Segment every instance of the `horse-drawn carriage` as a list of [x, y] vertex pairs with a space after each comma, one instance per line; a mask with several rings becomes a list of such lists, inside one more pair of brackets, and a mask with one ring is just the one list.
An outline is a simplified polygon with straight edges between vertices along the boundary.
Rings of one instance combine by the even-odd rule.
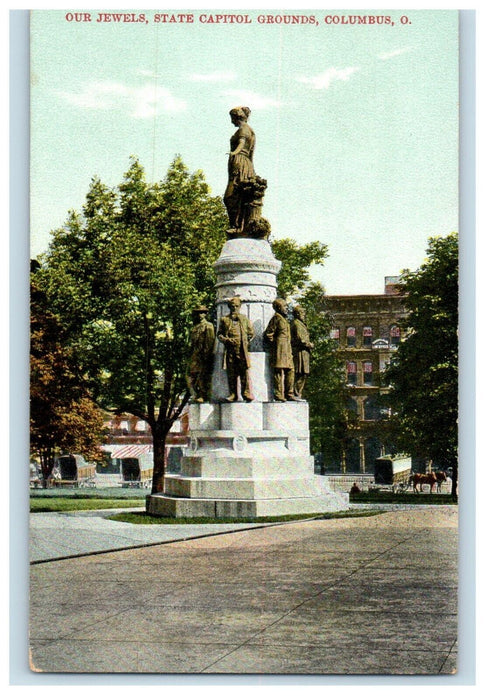
[[443, 471], [431, 471], [424, 473], [416, 473], [412, 471], [412, 462], [410, 457], [402, 455], [393, 457], [389, 456], [378, 457], [375, 461], [375, 483], [378, 488], [389, 489], [393, 491], [406, 491], [411, 488], [414, 493], [420, 493], [424, 491], [423, 486], [432, 493], [435, 486], [437, 492], [441, 492], [443, 484], [447, 482], [447, 474]]
[[83, 487], [95, 485], [96, 467], [95, 463], [88, 463], [81, 455], [73, 454], [59, 456], [56, 461], [56, 466], [54, 470], [52, 482], [53, 486], [66, 486]]
[[118, 447], [111, 452], [111, 460], [118, 466], [122, 487], [127, 488], [127, 487], [150, 488], [152, 483], [153, 473], [153, 454], [149, 445], [128, 445]]
[[375, 465], [374, 479], [377, 487], [384, 487], [393, 491], [406, 490], [410, 484], [411, 470], [411, 457], [404, 455], [398, 455], [394, 456], [387, 455], [376, 458]]

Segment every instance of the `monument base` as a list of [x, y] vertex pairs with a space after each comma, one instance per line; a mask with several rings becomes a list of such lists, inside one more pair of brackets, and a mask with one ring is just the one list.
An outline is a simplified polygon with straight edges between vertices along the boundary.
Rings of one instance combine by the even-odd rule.
[[190, 446], [182, 461], [180, 474], [166, 474], [164, 493], [146, 497], [148, 514], [172, 517], [245, 518], [250, 517], [321, 513], [349, 509], [349, 494], [337, 493], [329, 488], [322, 477], [314, 474], [314, 463], [309, 451], [308, 404], [292, 402], [282, 403], [264, 402], [240, 403], [222, 404], [192, 404], [189, 410]]
[[269, 516], [308, 515], [339, 511], [348, 509], [348, 495], [346, 503], [341, 494], [328, 493], [319, 498], [265, 499], [244, 500], [240, 499], [198, 499], [176, 498], [160, 494], [147, 497], [147, 510], [149, 514], [163, 517], [186, 518], [206, 517], [215, 519], [234, 518], [251, 518]]

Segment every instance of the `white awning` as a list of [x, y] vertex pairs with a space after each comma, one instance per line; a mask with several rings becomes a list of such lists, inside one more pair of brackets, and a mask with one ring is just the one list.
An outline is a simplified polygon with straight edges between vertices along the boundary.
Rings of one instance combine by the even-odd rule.
[[150, 445], [126, 445], [124, 446], [120, 446], [112, 451], [111, 456], [113, 459], [132, 458], [140, 456], [142, 454], [149, 454], [152, 450]]

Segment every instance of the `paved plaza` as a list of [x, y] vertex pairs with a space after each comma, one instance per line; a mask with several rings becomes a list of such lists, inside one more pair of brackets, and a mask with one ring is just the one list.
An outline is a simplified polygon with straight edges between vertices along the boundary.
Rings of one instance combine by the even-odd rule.
[[[260, 526], [248, 523], [242, 524], [211, 524], [189, 525], [185, 524], [163, 525], [138, 525], [110, 520], [106, 517], [125, 509], [111, 509], [102, 511], [83, 511], [36, 513], [30, 515], [29, 545], [30, 561], [34, 563], [83, 555], [87, 553], [100, 553], [188, 539]], [[145, 511], [144, 507], [128, 509], [130, 512]]]
[[458, 513], [454, 506], [402, 509], [367, 517], [299, 522], [249, 529], [151, 546], [31, 564], [31, 670], [59, 673], [266, 674], [452, 674], [457, 668], [457, 581]]

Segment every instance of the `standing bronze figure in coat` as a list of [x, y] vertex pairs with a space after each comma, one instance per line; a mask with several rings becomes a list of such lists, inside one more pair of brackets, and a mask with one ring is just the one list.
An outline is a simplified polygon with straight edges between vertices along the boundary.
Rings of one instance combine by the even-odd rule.
[[213, 369], [215, 335], [214, 326], [206, 318], [208, 311], [207, 307], [201, 306], [193, 309], [193, 320], [194, 324], [191, 331], [190, 342], [190, 356], [187, 381], [194, 401], [200, 403], [209, 401], [210, 395], [211, 381]]
[[270, 351], [270, 363], [273, 370], [273, 388], [275, 401], [297, 400], [294, 393], [294, 368], [291, 344], [291, 333], [290, 324], [287, 319], [288, 309], [287, 303], [282, 298], [276, 298], [273, 303], [275, 313], [269, 322], [264, 334], [264, 340]]
[[238, 401], [238, 378], [240, 383], [240, 392], [243, 400], [249, 402], [253, 400], [250, 387], [249, 376], [250, 359], [249, 352], [249, 344], [254, 336], [254, 329], [249, 319], [244, 315], [240, 313], [241, 301], [239, 297], [234, 297], [228, 301], [230, 312], [227, 316], [223, 316], [220, 320], [217, 336], [225, 347], [223, 365], [226, 370], [229, 388], [229, 395], [226, 400], [230, 402]]
[[310, 337], [306, 322], [306, 313], [302, 306], [296, 306], [293, 310], [294, 319], [291, 323], [291, 341], [295, 374], [295, 395], [301, 399], [306, 380], [310, 372], [310, 351], [314, 348], [314, 344], [310, 341]]

